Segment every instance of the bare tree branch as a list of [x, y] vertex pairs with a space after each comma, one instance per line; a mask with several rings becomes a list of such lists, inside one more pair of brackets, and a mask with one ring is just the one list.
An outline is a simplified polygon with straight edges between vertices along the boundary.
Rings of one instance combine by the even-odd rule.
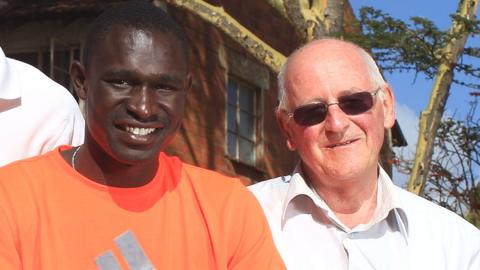
[[269, 5], [279, 12], [282, 17], [287, 20], [291, 23], [290, 18], [288, 15], [284, 5], [284, 0], [265, 0]]
[[328, 33], [338, 33], [342, 32], [343, 24], [343, 14], [345, 6], [345, 1], [343, 0], [327, 0], [327, 6], [324, 13], [324, 20], [326, 27], [327, 34]]
[[[434, 141], [435, 135], [440, 123], [453, 79], [453, 70], [461, 54], [466, 42], [469, 33], [465, 29], [466, 26], [464, 22], [454, 19], [450, 32], [459, 38], [452, 38], [443, 49], [442, 56], [444, 57], [438, 69], [436, 79], [431, 94], [429, 103], [425, 111], [421, 113], [420, 122], [420, 126], [415, 159], [411, 175], [407, 186], [409, 191], [419, 195], [423, 194], [423, 190], [426, 182], [432, 158]], [[474, 19], [478, 8], [478, 0], [464, 0], [459, 2], [459, 10], [458, 15], [463, 18], [470, 19]]]
[[315, 1], [311, 4], [309, 0], [284, 0], [284, 6], [291, 21], [299, 37], [306, 42], [313, 40], [313, 39], [325, 36], [326, 30], [323, 22], [325, 6], [322, 5], [321, 1]]

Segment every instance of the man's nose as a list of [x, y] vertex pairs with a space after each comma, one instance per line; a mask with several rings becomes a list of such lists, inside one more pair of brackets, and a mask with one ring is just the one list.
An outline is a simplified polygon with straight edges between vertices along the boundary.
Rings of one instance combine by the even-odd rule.
[[132, 94], [127, 104], [127, 110], [133, 114], [139, 119], [147, 119], [153, 115], [157, 113], [157, 108], [154, 95], [154, 91], [146, 85], [141, 85], [136, 87], [132, 90]]
[[327, 115], [324, 121], [324, 127], [326, 132], [337, 133], [341, 133], [345, 131], [348, 127], [350, 122], [348, 115], [347, 115], [342, 111], [338, 105], [339, 104], [330, 104], [329, 109], [328, 107]]

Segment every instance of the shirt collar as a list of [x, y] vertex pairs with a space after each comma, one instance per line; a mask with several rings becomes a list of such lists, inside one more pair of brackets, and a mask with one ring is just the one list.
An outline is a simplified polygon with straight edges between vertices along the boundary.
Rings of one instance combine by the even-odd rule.
[[395, 186], [390, 178], [379, 164], [379, 179], [378, 181], [379, 185], [377, 197], [377, 206], [375, 223], [377, 223], [383, 219], [386, 218], [389, 213], [393, 211], [393, 213], [397, 222], [398, 229], [404, 237], [408, 245], [409, 230], [408, 229], [408, 220], [406, 212], [399, 197], [398, 191], [396, 191], [397, 187]]
[[[372, 222], [365, 225], [361, 225], [359, 227], [368, 228], [376, 224], [389, 217], [390, 213], [395, 220], [399, 230], [407, 243], [408, 243], [408, 223], [407, 216], [395, 189], [396, 188], [388, 175], [379, 164], [379, 171], [377, 193], [377, 207]], [[341, 223], [335, 216], [332, 211], [325, 202], [306, 182], [302, 174], [301, 163], [298, 163], [289, 180], [289, 184], [285, 199], [282, 208], [282, 218], [281, 222], [282, 227], [288, 219], [292, 217], [291, 212], [289, 209], [294, 199], [299, 196], [307, 196], [319, 208], [323, 211], [330, 220], [330, 221], [338, 224], [342, 227]]]
[[21, 89], [19, 80], [15, 71], [12, 67], [11, 59], [7, 58], [4, 53], [0, 46], [0, 99], [16, 99], [20, 98], [21, 94]]

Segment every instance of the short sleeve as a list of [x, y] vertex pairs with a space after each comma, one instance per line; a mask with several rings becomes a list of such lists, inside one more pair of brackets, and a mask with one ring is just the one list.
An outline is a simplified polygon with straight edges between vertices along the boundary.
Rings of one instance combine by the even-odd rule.
[[272, 269], [285, 269], [284, 264], [274, 244], [270, 229], [267, 221], [259, 204], [253, 195], [241, 184], [239, 183], [232, 195], [235, 196], [236, 201], [232, 204], [235, 209], [230, 209], [233, 214], [231, 224], [233, 232], [232, 235], [237, 235], [240, 237], [239, 241], [235, 241], [231, 242], [233, 253], [228, 263], [228, 269], [233, 269], [237, 270], [244, 269], [261, 269], [265, 270]]
[[21, 269], [20, 259], [15, 244], [15, 236], [13, 230], [11, 219], [7, 215], [5, 207], [7, 206], [3, 192], [2, 186], [0, 184], [0, 269], [4, 270], [8, 270]]
[[85, 126], [85, 122], [82, 114], [80, 110], [78, 105], [71, 95], [66, 91], [60, 93], [66, 96], [62, 97], [63, 103], [57, 109], [56, 114], [60, 114], [61, 120], [57, 124], [58, 126], [54, 128], [53, 126], [51, 129], [52, 135], [47, 143], [45, 145], [47, 146], [41, 151], [44, 153], [49, 151], [61, 145], [66, 145], [77, 146], [82, 144], [84, 140]]

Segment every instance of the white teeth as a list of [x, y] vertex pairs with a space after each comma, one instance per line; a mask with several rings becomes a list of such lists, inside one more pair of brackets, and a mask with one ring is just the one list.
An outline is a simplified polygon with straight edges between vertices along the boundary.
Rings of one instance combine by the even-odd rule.
[[347, 141], [339, 144], [331, 145], [330, 148], [332, 148], [345, 145], [349, 144], [353, 141]]
[[150, 134], [155, 131], [155, 128], [145, 128], [131, 127], [127, 126], [125, 129], [126, 131], [135, 135], [145, 136], [146, 135]]

